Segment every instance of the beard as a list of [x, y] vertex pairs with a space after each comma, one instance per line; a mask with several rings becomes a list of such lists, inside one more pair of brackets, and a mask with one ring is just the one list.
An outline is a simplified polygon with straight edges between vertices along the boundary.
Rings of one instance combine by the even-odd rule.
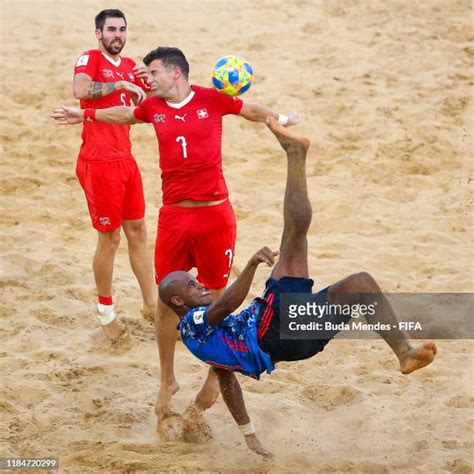
[[125, 41], [123, 42], [118, 43], [114, 40], [107, 44], [104, 40], [101, 40], [102, 44], [104, 48], [109, 54], [114, 55], [120, 54], [120, 53], [123, 49], [125, 45]]

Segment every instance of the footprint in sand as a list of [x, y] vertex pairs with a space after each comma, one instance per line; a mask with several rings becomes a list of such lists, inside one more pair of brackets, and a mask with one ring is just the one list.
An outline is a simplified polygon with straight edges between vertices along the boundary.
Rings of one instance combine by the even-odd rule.
[[31, 312], [36, 319], [48, 325], [63, 328], [75, 329], [79, 329], [84, 326], [83, 322], [81, 321], [73, 315], [60, 315], [55, 311], [48, 307], [40, 307], [35, 309]]
[[120, 448], [126, 451], [131, 451], [136, 453], [148, 455], [149, 454], [155, 454], [156, 452], [156, 447], [154, 444], [133, 442], [134, 443], [122, 443]]
[[447, 402], [447, 406], [449, 407], [456, 408], [472, 408], [474, 404], [474, 397], [466, 395], [459, 395], [452, 398]]
[[256, 393], [263, 393], [267, 394], [280, 393], [286, 388], [290, 385], [286, 382], [282, 382], [273, 380], [268, 381], [264, 384], [256, 384], [249, 380], [244, 386], [246, 391]]
[[461, 96], [459, 97], [449, 97], [443, 100], [441, 104], [441, 113], [446, 116], [451, 117], [455, 117], [462, 114], [471, 101], [468, 97]]
[[117, 341], [113, 342], [109, 340], [103, 331], [100, 327], [90, 335], [90, 345], [88, 352], [119, 356], [131, 350], [134, 345], [134, 339], [129, 333], [128, 329], [123, 333]]
[[61, 369], [53, 370], [49, 371], [47, 377], [49, 380], [58, 381], [64, 384], [68, 385], [73, 384], [80, 383], [82, 379], [90, 377], [104, 376], [106, 373], [106, 369], [98, 365], [94, 366], [85, 367], [79, 366], [72, 367], [65, 369]]
[[121, 317], [120, 321], [127, 326], [127, 330], [130, 336], [141, 341], [155, 341], [155, 336], [154, 329], [149, 320], [145, 320], [144, 317], [129, 316]]
[[19, 414], [19, 412], [15, 406], [9, 402], [5, 400], [0, 400], [0, 413], [5, 414], [11, 415], [15, 415]]
[[456, 440], [446, 440], [441, 442], [444, 448], [449, 449], [459, 449], [459, 442]]
[[473, 472], [473, 468], [472, 464], [468, 461], [464, 459], [455, 459], [454, 461], [446, 463], [445, 468], [447, 472], [457, 473], [464, 474], [470, 474]]
[[334, 386], [324, 385], [312, 385], [303, 389], [303, 395], [320, 407], [329, 411], [333, 410], [341, 406], [350, 406], [360, 401], [362, 397], [360, 391], [352, 387], [339, 385]]

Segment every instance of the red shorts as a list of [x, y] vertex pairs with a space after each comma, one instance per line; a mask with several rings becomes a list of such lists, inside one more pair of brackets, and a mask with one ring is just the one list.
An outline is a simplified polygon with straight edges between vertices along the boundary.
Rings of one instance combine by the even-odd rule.
[[162, 206], [159, 213], [157, 236], [155, 250], [155, 277], [157, 285], [170, 272], [178, 270], [187, 271], [196, 266], [198, 272], [197, 279], [209, 289], [219, 289], [225, 287], [230, 274], [234, 255], [236, 235], [236, 222], [234, 213], [231, 203], [227, 200], [222, 203], [214, 206], [194, 207], [190, 208], [171, 205]]
[[89, 162], [80, 158], [77, 163], [76, 174], [85, 194], [93, 226], [99, 231], [108, 232], [120, 227], [124, 220], [144, 219], [145, 209], [145, 203], [141, 175], [137, 163], [131, 158], [117, 161], [105, 162]]

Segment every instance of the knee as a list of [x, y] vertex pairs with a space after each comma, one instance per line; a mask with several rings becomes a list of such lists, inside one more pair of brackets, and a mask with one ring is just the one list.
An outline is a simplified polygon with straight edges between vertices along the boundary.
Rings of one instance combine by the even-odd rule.
[[222, 392], [223, 388], [225, 390], [235, 377], [234, 373], [232, 371], [224, 369], [214, 368], [213, 370], [216, 375]]
[[161, 325], [161, 326], [172, 327], [176, 330], [176, 324], [177, 316], [173, 310], [162, 302], [160, 298], [158, 298], [158, 303], [157, 310], [155, 314], [155, 323]]
[[352, 281], [351, 282], [358, 292], [364, 293], [365, 292], [370, 293], [379, 290], [379, 288], [375, 280], [369, 273], [365, 271], [360, 272], [355, 274], [350, 277]]
[[115, 253], [120, 244], [121, 236], [120, 228], [113, 231], [105, 233], [101, 233], [99, 237], [98, 245], [101, 250], [109, 252]]
[[306, 235], [310, 226], [312, 218], [312, 209], [310, 203], [301, 202], [300, 205], [296, 206], [290, 211], [292, 216], [292, 230], [295, 234], [300, 235]]
[[129, 241], [142, 243], [147, 241], [147, 232], [146, 225], [144, 220], [137, 220], [139, 221], [134, 221], [127, 226], [127, 237]]

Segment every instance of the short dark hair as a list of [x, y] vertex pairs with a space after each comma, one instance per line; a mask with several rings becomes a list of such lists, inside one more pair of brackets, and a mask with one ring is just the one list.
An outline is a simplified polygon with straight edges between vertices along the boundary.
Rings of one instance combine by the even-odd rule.
[[184, 76], [187, 78], [189, 74], [189, 64], [183, 52], [179, 49], [175, 47], [158, 47], [150, 52], [144, 57], [143, 62], [147, 67], [153, 61], [158, 59], [162, 61], [162, 62], [165, 67], [169, 67], [171, 66], [180, 68]]
[[123, 18], [127, 26], [127, 22], [125, 16], [123, 12], [117, 9], [107, 9], [102, 11], [95, 17], [95, 25], [96, 29], [98, 29], [102, 31], [105, 24], [107, 18]]

